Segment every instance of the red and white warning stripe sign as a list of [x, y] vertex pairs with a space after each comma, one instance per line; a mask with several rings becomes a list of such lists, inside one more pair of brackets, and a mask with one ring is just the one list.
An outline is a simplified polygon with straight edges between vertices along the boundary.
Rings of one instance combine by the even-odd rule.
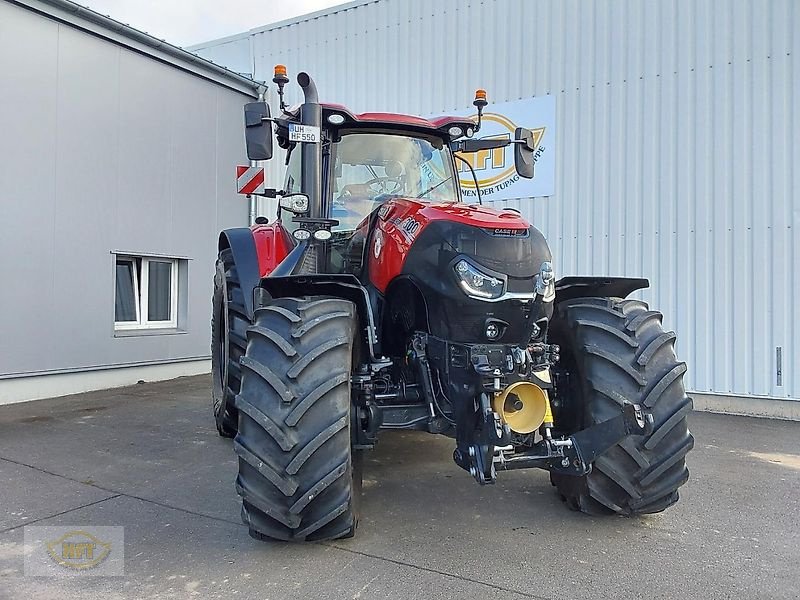
[[265, 191], [265, 176], [263, 167], [237, 166], [236, 170], [237, 174], [237, 189], [238, 193], [247, 195], [252, 194], [263, 194]]

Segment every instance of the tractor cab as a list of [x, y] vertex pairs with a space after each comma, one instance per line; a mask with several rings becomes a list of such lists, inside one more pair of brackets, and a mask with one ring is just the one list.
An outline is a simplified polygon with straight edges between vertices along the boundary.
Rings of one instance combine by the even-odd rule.
[[[322, 109], [323, 203], [340, 222], [335, 228], [342, 230], [354, 230], [360, 221], [387, 199], [393, 197], [415, 198], [425, 202], [458, 202], [460, 197], [450, 144], [454, 135], [463, 136], [465, 131], [474, 131], [472, 119], [450, 117], [433, 121], [403, 114], [381, 113], [353, 114], [341, 105], [323, 104]], [[298, 144], [288, 141], [289, 122], [277, 131], [279, 144], [284, 145], [289, 153], [286, 185], [294, 188], [299, 186], [302, 173], [302, 152], [295, 152]], [[288, 112], [292, 119], [297, 119], [299, 110]]]
[[[276, 236], [289, 235], [296, 250], [290, 260], [284, 260], [272, 276], [290, 276], [310, 267], [314, 273], [355, 275], [363, 285], [376, 290], [372, 303], [376, 312], [387, 281], [384, 265], [368, 267], [367, 245], [373, 244], [374, 260], [381, 262], [382, 234], [373, 227], [380, 211], [391, 239], [392, 229], [399, 229], [408, 243], [412, 242], [416, 233], [430, 220], [452, 219], [453, 213], [425, 212], [425, 206], [446, 207], [462, 202], [456, 166], [457, 159], [469, 164], [460, 154], [514, 145], [515, 165], [520, 176], [532, 178], [533, 141], [529, 130], [518, 128], [514, 139], [474, 139], [480, 129], [482, 110], [487, 103], [485, 90], [477, 90], [474, 103], [478, 118], [448, 116], [429, 119], [409, 115], [379, 112], [355, 114], [342, 105], [319, 103], [315, 83], [304, 72], [297, 77], [306, 98], [303, 104], [289, 108], [283, 102], [283, 87], [289, 81], [279, 64], [273, 81], [278, 87], [282, 115], [272, 119], [267, 103], [251, 103], [244, 108], [248, 157], [252, 160], [271, 159], [273, 133], [280, 147], [287, 151], [284, 189], [267, 189], [266, 196], [280, 197]], [[520, 232], [529, 225], [515, 214], [509, 221], [495, 223], [499, 227], [516, 227]], [[405, 254], [409, 248], [401, 241], [388, 247], [389, 252]], [[416, 219], [412, 213], [422, 213]]]
[[[460, 198], [447, 132], [440, 129], [436, 123], [406, 115], [384, 114], [368, 114], [354, 115], [339, 105], [322, 105], [323, 125], [321, 129], [322, 143], [322, 205], [328, 217], [339, 222], [331, 226], [331, 231], [355, 231], [365, 218], [389, 199], [403, 197], [428, 202], [458, 202]], [[287, 150], [287, 172], [283, 190], [288, 194], [302, 193], [301, 186], [303, 157], [299, 142], [288, 141], [289, 128], [295, 121], [289, 121], [278, 129], [278, 140]], [[463, 121], [463, 127], [474, 127], [471, 121]], [[293, 119], [297, 119], [297, 111], [288, 113]], [[413, 127], [402, 125], [413, 122]]]
[[[460, 202], [460, 191], [451, 146], [454, 136], [462, 136], [476, 127], [471, 119], [450, 117], [433, 121], [407, 115], [384, 113], [354, 114], [341, 105], [322, 104], [319, 148], [321, 171], [319, 215], [330, 232], [330, 239], [324, 249], [324, 272], [335, 274], [351, 273], [369, 287], [364, 249], [370, 237], [371, 224], [377, 217], [379, 209], [394, 200], [421, 205], [448, 205]], [[287, 168], [282, 195], [291, 200], [280, 204], [278, 220], [298, 243], [314, 235], [312, 228], [322, 224], [308, 221], [306, 216], [295, 211], [291, 198], [304, 197], [304, 161], [309, 160], [302, 141], [290, 141], [291, 134], [301, 118], [299, 108], [284, 111], [284, 117], [276, 119], [278, 144], [287, 150]]]

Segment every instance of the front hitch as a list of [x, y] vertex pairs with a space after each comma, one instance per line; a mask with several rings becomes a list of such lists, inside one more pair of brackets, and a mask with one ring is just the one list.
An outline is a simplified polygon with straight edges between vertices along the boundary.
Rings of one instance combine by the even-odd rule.
[[460, 466], [466, 470], [482, 485], [494, 483], [496, 479], [495, 459], [499, 448], [510, 447], [511, 435], [509, 427], [502, 422], [498, 414], [492, 410], [488, 394], [483, 392], [479, 398], [480, 418], [475, 443], [469, 445], [467, 455], [457, 448], [454, 452], [454, 461]]
[[528, 452], [507, 455], [502, 451], [498, 452], [495, 461], [499, 468], [507, 470], [539, 467], [565, 475], [578, 476], [585, 475], [591, 471], [593, 462], [601, 455], [630, 435], [648, 435], [652, 430], [652, 416], [643, 412], [639, 404], [627, 404], [619, 416], [594, 425], [573, 435], [566, 439], [541, 441]]
[[646, 435], [652, 431], [652, 415], [646, 415], [639, 404], [626, 404], [621, 414], [616, 417], [600, 423], [572, 435], [569, 439], [572, 443], [570, 447], [565, 447], [565, 456], [568, 460], [553, 461], [550, 465], [551, 470], [562, 474], [579, 476], [590, 472], [594, 461], [603, 454], [630, 435]]

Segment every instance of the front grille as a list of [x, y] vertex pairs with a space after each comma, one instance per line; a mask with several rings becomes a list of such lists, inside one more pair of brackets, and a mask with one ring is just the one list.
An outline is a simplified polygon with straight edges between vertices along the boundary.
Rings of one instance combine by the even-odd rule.
[[447, 221], [437, 221], [428, 225], [414, 242], [404, 264], [403, 273], [412, 277], [422, 292], [428, 310], [431, 333], [448, 340], [468, 343], [483, 342], [486, 319], [490, 317], [506, 321], [510, 325], [503, 339], [504, 343], [524, 343], [529, 332], [530, 306], [515, 299], [489, 303], [467, 297], [458, 285], [451, 265], [457, 255], [468, 255], [477, 265], [507, 275], [507, 290], [511, 292], [532, 292], [535, 278], [542, 262], [551, 260], [550, 252], [542, 234], [532, 227], [523, 235], [504, 236], [487, 233], [486, 229]]

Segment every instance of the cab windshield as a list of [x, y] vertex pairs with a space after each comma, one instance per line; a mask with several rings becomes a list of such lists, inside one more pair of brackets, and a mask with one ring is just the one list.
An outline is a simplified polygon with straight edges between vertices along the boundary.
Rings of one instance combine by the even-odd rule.
[[457, 202], [458, 197], [449, 150], [441, 140], [383, 133], [352, 133], [342, 136], [341, 141], [337, 143], [333, 176], [333, 202], [331, 218], [339, 220], [338, 230], [354, 230], [362, 220], [385, 201], [398, 196], [418, 199], [431, 202]]

